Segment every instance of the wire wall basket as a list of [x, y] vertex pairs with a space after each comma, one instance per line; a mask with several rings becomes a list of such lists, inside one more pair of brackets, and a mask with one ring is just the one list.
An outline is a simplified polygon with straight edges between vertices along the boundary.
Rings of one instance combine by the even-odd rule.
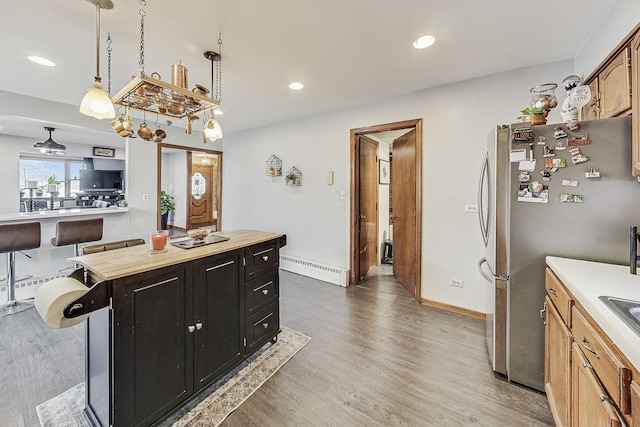
[[301, 171], [294, 166], [294, 167], [288, 170], [285, 176], [285, 181], [286, 185], [293, 186], [301, 186], [302, 184], [302, 175]]
[[266, 162], [266, 176], [282, 176], [282, 162], [280, 158], [275, 155], [271, 155]]

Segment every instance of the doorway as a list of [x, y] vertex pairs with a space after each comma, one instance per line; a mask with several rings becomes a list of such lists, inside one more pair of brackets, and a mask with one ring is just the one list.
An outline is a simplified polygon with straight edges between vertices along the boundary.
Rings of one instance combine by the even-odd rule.
[[[422, 200], [422, 119], [417, 119], [360, 128], [351, 130], [351, 189], [350, 238], [350, 284], [356, 284], [365, 277], [371, 269], [383, 262], [388, 250], [392, 248], [393, 274], [417, 302], [421, 302], [421, 280], [422, 216], [421, 212]], [[372, 144], [375, 148], [375, 157], [371, 155]], [[389, 197], [389, 204], [384, 200]], [[384, 147], [390, 147], [388, 152]]]

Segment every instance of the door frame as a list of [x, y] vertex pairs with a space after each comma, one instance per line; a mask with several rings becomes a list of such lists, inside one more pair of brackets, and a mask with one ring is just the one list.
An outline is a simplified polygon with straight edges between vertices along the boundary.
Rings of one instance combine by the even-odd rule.
[[352, 129], [350, 133], [350, 190], [351, 194], [350, 211], [350, 263], [349, 286], [358, 283], [359, 261], [359, 250], [358, 217], [360, 209], [359, 178], [360, 169], [358, 156], [358, 142], [359, 136], [369, 134], [393, 130], [410, 129], [415, 129], [416, 133], [416, 168], [415, 172], [416, 182], [416, 229], [414, 245], [416, 250], [416, 279], [415, 300], [421, 304], [421, 278], [422, 224], [422, 118]]
[[[161, 221], [160, 206], [159, 208], [162, 179], [162, 147], [186, 151], [187, 163], [187, 176], [185, 177], [186, 185], [186, 194], [190, 194], [190, 183], [191, 171], [192, 153], [196, 153], [200, 152], [210, 154], [218, 155], [218, 166], [217, 177], [219, 185], [218, 188], [218, 213], [216, 221], [216, 227], [219, 232], [222, 228], [222, 179], [223, 157], [223, 152], [214, 150], [203, 149], [164, 143], [157, 143], [157, 199], [158, 203], [157, 210], [157, 227], [160, 228]], [[191, 204], [187, 202], [186, 211], [186, 225], [187, 231], [191, 226]]]

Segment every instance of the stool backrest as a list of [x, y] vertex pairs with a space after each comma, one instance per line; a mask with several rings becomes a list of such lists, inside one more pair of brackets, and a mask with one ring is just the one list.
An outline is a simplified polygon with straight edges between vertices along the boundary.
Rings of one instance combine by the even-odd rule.
[[25, 250], [34, 249], [40, 247], [41, 241], [41, 223], [33, 221], [35, 222], [12, 223], [6, 224], [0, 224], [0, 253], [4, 253]]
[[145, 244], [145, 240], [140, 238], [136, 239], [132, 239], [101, 244], [92, 245], [88, 246], [84, 246], [81, 250], [82, 255], [86, 255], [94, 253], [112, 250], [124, 248], [139, 245]]
[[56, 225], [56, 237], [51, 241], [54, 246], [63, 246], [95, 241], [101, 240], [103, 233], [103, 217], [84, 220], [78, 220], [58, 221]]

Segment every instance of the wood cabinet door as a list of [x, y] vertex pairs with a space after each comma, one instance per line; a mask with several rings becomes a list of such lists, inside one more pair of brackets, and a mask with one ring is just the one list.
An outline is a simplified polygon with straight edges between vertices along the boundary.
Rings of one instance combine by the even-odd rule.
[[626, 46], [602, 71], [598, 77], [599, 81], [600, 99], [600, 110], [599, 119], [624, 115], [630, 112], [631, 108], [631, 75], [630, 48]]
[[631, 42], [631, 60], [632, 82], [632, 93], [636, 95], [632, 97], [632, 172], [633, 176], [640, 176], [640, 33], [638, 33]]
[[599, 90], [599, 83], [597, 75], [588, 85], [590, 89], [591, 93], [591, 100], [582, 108], [581, 113], [581, 121], [594, 120], [600, 118], [599, 111], [600, 113], [599, 101], [600, 97]]
[[632, 427], [640, 427], [640, 383], [634, 381], [631, 385], [631, 406], [632, 412], [631, 416], [632, 420]]
[[131, 276], [113, 283], [114, 306], [119, 308], [113, 311], [114, 356], [113, 376], [113, 425], [129, 426], [150, 425], [193, 394], [193, 379], [192, 334], [188, 329], [187, 319], [191, 317], [191, 278], [189, 264], [181, 264], [154, 271]]
[[576, 343], [573, 344], [572, 379], [572, 425], [575, 427], [599, 427], [603, 426], [616, 427], [621, 427], [621, 422], [615, 408], [609, 401], [609, 397], [601, 386], [591, 366]]
[[243, 282], [240, 277], [241, 269], [241, 249], [195, 261], [194, 304], [194, 352], [195, 386], [196, 390], [201, 389], [243, 358], [244, 352], [243, 339], [244, 309]]
[[570, 330], [568, 329], [550, 298], [546, 295], [545, 355], [545, 389], [549, 403], [557, 427], [570, 427], [570, 419], [571, 373], [570, 367], [571, 361], [571, 349], [573, 338]]

